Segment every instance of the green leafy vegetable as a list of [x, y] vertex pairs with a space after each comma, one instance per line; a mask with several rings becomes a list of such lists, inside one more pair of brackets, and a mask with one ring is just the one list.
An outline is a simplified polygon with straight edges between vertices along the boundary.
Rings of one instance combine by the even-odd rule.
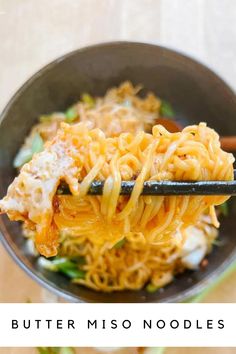
[[43, 348], [37, 348], [38, 353], [41, 354], [50, 354], [49, 350], [47, 349], [49, 348], [45, 348], [41, 347]]
[[40, 266], [51, 271], [57, 272], [58, 271], [58, 267], [54, 264], [53, 263], [52, 261], [42, 256], [38, 258], [38, 262], [39, 266]]
[[219, 247], [223, 245], [224, 245], [224, 241], [223, 240], [215, 239], [212, 241], [212, 245]]
[[38, 348], [37, 349], [39, 354], [59, 354], [59, 352], [60, 348], [46, 347], [40, 347]]
[[82, 101], [87, 104], [90, 108], [94, 107], [95, 103], [95, 101], [93, 97], [87, 93], [84, 93], [82, 96]]
[[71, 258], [72, 262], [74, 262], [78, 265], [84, 265], [86, 264], [86, 260], [85, 257], [81, 256], [75, 256], [77, 257], [73, 257]]
[[221, 212], [224, 216], [228, 216], [229, 212], [228, 204], [229, 203], [225, 202], [219, 206]]
[[57, 267], [59, 269], [61, 267], [70, 267], [75, 265], [75, 263], [70, 261], [69, 258], [65, 257], [55, 257], [55, 258], [51, 260], [51, 263]]
[[67, 123], [71, 123], [75, 121], [74, 120], [78, 117], [78, 113], [76, 107], [72, 107], [70, 108], [65, 112], [66, 120]]
[[60, 354], [60, 347], [49, 347], [51, 348], [47, 348], [52, 351], [52, 354]]
[[56, 267], [57, 265], [58, 270], [63, 273], [69, 277], [73, 279], [77, 278], [82, 279], [84, 278], [86, 273], [82, 270], [78, 268], [78, 264], [66, 258], [59, 258], [52, 261], [52, 262]]
[[37, 350], [39, 354], [75, 354], [75, 349], [68, 347], [38, 347]]
[[23, 165], [31, 160], [34, 153], [37, 153], [42, 151], [43, 149], [43, 141], [41, 137], [38, 133], [36, 133], [32, 141], [31, 147], [29, 148], [22, 148], [17, 154], [13, 162], [13, 166], [16, 168], [23, 166]]
[[173, 118], [175, 113], [174, 112], [173, 108], [172, 108], [171, 104], [164, 100], [162, 100], [160, 110], [160, 115], [163, 117]]
[[60, 269], [60, 271], [70, 278], [73, 279], [84, 279], [86, 274], [86, 272], [82, 270], [74, 268], [68, 269], [70, 268], [66, 268], [64, 269]]
[[160, 287], [153, 285], [155, 284], [149, 283], [146, 287], [146, 291], [150, 293], [152, 293], [156, 292], [159, 288]]
[[125, 243], [126, 243], [126, 239], [124, 238], [122, 239], [116, 243], [113, 247], [113, 248], [118, 249], [122, 248]]
[[29, 148], [25, 149], [21, 149], [17, 154], [14, 159], [13, 164], [14, 167], [17, 168], [21, 167], [21, 166], [30, 161], [32, 157], [32, 153], [31, 149], [27, 149]]
[[64, 347], [60, 349], [60, 354], [75, 354], [75, 350], [72, 348], [66, 347]]
[[36, 133], [33, 139], [31, 147], [31, 150], [33, 154], [36, 153], [38, 153], [42, 151], [43, 149], [44, 142], [39, 133]]
[[57, 257], [51, 260], [49, 260], [43, 257], [40, 257], [40, 264], [45, 268], [51, 271], [60, 272], [68, 276], [69, 278], [74, 279], [84, 279], [86, 274], [87, 273], [83, 270], [78, 267], [83, 264], [79, 264], [75, 259], [74, 261], [68, 258], [64, 257]]
[[86, 272], [78, 268], [78, 265], [75, 263], [70, 261], [66, 261], [63, 263], [62, 261], [61, 263], [56, 266], [58, 266], [58, 270], [63, 273], [69, 277], [73, 279], [84, 279], [86, 274]]

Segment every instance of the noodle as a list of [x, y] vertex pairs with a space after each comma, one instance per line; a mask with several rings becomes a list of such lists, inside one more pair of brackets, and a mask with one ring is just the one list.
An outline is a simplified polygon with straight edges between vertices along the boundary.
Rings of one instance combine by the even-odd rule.
[[[183, 252], [185, 243], [191, 237], [191, 233], [200, 233], [197, 242], [204, 244], [203, 256], [210, 250], [211, 244], [217, 234], [213, 225], [219, 227], [214, 207], [228, 200], [227, 196], [141, 196], [144, 181], [157, 180], [233, 180], [233, 156], [221, 150], [218, 134], [203, 123], [187, 127], [178, 133], [170, 133], [162, 125], [153, 125], [159, 114], [161, 102], [152, 93], [142, 100], [135, 95], [139, 89], [133, 88], [131, 84], [125, 83], [118, 88], [110, 90], [103, 99], [99, 98], [92, 102], [77, 103], [74, 124], [65, 124], [63, 114], [54, 114], [51, 121], [40, 123], [33, 128], [22, 149], [28, 147], [36, 130], [44, 139], [45, 144], [42, 152], [34, 155], [32, 160], [21, 168], [20, 173], [9, 187], [7, 195], [0, 203], [1, 211], [7, 213], [11, 220], [24, 220], [24, 233], [35, 241], [39, 253], [47, 257], [55, 256], [58, 252], [63, 257], [85, 257], [85, 264], [79, 267], [86, 273], [84, 277], [73, 279], [78, 283], [99, 291], [115, 291], [127, 289], [139, 289], [149, 282], [155, 286], [160, 287], [171, 281], [175, 273], [183, 270], [186, 266], [180, 257], [188, 261]], [[96, 179], [104, 181], [103, 196], [91, 196], [87, 195], [91, 182]], [[120, 196], [121, 180], [136, 180], [131, 196]], [[67, 183], [72, 195], [62, 195], [55, 192], [63, 181]], [[204, 221], [203, 213], [211, 215], [211, 223]]]

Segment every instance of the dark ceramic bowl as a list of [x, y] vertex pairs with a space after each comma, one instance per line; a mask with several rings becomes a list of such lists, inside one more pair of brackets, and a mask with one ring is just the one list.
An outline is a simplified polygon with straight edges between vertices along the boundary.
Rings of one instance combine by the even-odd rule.
[[[107, 89], [126, 80], [130, 80], [135, 84], [141, 83], [146, 90], [151, 90], [162, 98], [171, 102], [176, 112], [178, 120], [185, 124], [190, 124], [204, 121], [223, 135], [231, 135], [236, 134], [236, 98], [231, 89], [216, 75], [203, 65], [183, 55], [168, 49], [153, 45], [138, 43], [116, 42], [97, 45], [75, 51], [58, 59], [41, 70], [32, 77], [26, 83], [15, 95], [2, 113], [0, 131], [0, 192], [2, 197], [5, 193], [15, 174], [12, 164], [13, 159], [27, 134], [39, 115], [49, 112], [64, 110], [78, 99], [81, 93], [88, 92], [94, 95], [103, 95]], [[150, 295], [145, 291], [126, 291], [118, 293], [106, 294], [93, 291], [73, 284], [63, 275], [39, 269], [35, 258], [27, 254], [24, 239], [21, 234], [21, 228], [19, 224], [14, 222], [9, 222], [6, 216], [1, 217], [0, 223], [3, 243], [8, 251], [20, 266], [35, 280], [58, 295], [72, 301], [97, 302], [178, 302], [196, 294], [204, 288], [224, 270], [235, 259], [236, 249], [235, 231], [236, 227], [236, 198], [231, 201], [230, 215], [222, 221], [220, 232], [222, 243], [221, 247], [215, 247], [209, 257], [209, 266], [204, 270], [196, 272], [186, 272], [178, 277], [162, 291]]]

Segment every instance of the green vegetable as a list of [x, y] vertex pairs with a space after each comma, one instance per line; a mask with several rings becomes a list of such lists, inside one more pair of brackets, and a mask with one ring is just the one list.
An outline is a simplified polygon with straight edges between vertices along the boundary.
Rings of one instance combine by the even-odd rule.
[[153, 285], [155, 284], [149, 283], [146, 287], [146, 291], [150, 293], [152, 293], [156, 292], [159, 288], [160, 287]]
[[58, 257], [54, 258], [51, 262], [60, 270], [61, 268], [64, 269], [69, 269], [74, 268], [78, 265], [76, 261], [70, 260], [69, 258], [63, 257]]
[[83, 102], [87, 104], [90, 108], [94, 107], [95, 103], [95, 101], [93, 97], [87, 93], [85, 93], [81, 96], [83, 97], [81, 98]]
[[57, 267], [59, 269], [61, 267], [71, 267], [75, 266], [75, 263], [70, 261], [68, 258], [64, 257], [55, 257], [55, 258], [51, 260], [51, 263]]
[[124, 238], [122, 239], [116, 243], [113, 247], [113, 248], [118, 249], [122, 248], [125, 243], [126, 243], [126, 239]]
[[46, 347], [38, 347], [37, 350], [39, 354], [59, 354], [60, 352], [59, 353], [60, 348]]
[[44, 347], [40, 348], [37, 348], [38, 353], [41, 354], [50, 354], [49, 350], [46, 348], [42, 348]]
[[69, 260], [65, 258], [58, 258], [60, 259], [55, 259], [52, 263], [57, 266], [58, 270], [63, 273], [69, 277], [73, 279], [75, 278], [84, 279], [86, 272], [78, 268], [78, 264]]
[[78, 269], [70, 268], [72, 269], [60, 269], [60, 271], [70, 278], [73, 279], [84, 279], [86, 274], [86, 272], [82, 270]]
[[23, 166], [23, 165], [31, 160], [34, 153], [37, 153], [42, 151], [43, 149], [43, 141], [41, 137], [38, 133], [36, 133], [32, 141], [31, 148], [22, 148], [17, 154], [13, 162], [13, 166], [16, 168]]
[[60, 272], [64, 274], [73, 279], [84, 279], [86, 274], [86, 272], [80, 269], [79, 270], [79, 265], [83, 265], [80, 262], [80, 264], [76, 261], [77, 260], [73, 261], [68, 258], [64, 257], [57, 257], [51, 260], [49, 260], [43, 257], [40, 257], [40, 264], [45, 268], [50, 270], [51, 271]]
[[[73, 279], [84, 279], [86, 274], [86, 272], [78, 268], [78, 264], [75, 263], [69, 260], [64, 259], [66, 260], [59, 262], [53, 264], [57, 265], [59, 271], [63, 273], [69, 277]], [[53, 261], [54, 262], [57, 260]]]
[[58, 267], [54, 264], [53, 263], [51, 260], [45, 258], [45, 257], [42, 256], [38, 258], [38, 264], [42, 267], [51, 271], [57, 272], [58, 271]]
[[171, 105], [171, 104], [164, 100], [162, 100], [160, 110], [160, 115], [163, 117], [173, 118], [175, 114], [173, 109]]
[[60, 347], [49, 347], [51, 348], [47, 348], [52, 351], [52, 354], [60, 354]]
[[40, 123], [42, 123], [51, 122], [52, 116], [53, 115], [41, 115], [39, 118]]
[[77, 256], [79, 257], [73, 257], [71, 258], [72, 262], [76, 263], [78, 265], [84, 265], [86, 264], [86, 260], [85, 257], [81, 256]]
[[38, 347], [37, 350], [39, 354], [75, 354], [75, 350], [73, 348], [65, 347]]
[[17, 168], [21, 167], [21, 166], [30, 161], [32, 157], [32, 153], [31, 149], [21, 149], [17, 154], [14, 159], [13, 164], [14, 167]]
[[72, 348], [66, 347], [64, 347], [60, 349], [60, 354], [75, 354], [75, 350]]
[[229, 212], [228, 204], [229, 203], [225, 202], [219, 206], [221, 212], [224, 216], [228, 216]]
[[224, 243], [224, 241], [222, 240], [216, 239], [212, 241], [212, 245], [219, 247], [223, 245]]
[[65, 112], [66, 120], [67, 123], [71, 123], [78, 117], [78, 113], [76, 107], [72, 107], [70, 108]]
[[33, 139], [31, 147], [31, 150], [33, 154], [36, 153], [38, 153], [42, 151], [43, 149], [44, 142], [39, 133], [36, 133]]

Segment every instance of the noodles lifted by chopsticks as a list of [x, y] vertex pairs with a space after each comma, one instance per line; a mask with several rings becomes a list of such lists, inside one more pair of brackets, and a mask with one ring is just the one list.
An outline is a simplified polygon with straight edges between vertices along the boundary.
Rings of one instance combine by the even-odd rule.
[[[43, 152], [35, 155], [31, 162], [23, 166], [19, 175], [9, 188], [7, 195], [0, 204], [2, 211], [7, 212], [12, 220], [23, 220], [36, 230], [35, 242], [40, 253], [48, 257], [56, 255], [57, 251], [59, 233], [69, 229], [69, 233], [90, 241], [94, 244], [101, 245], [107, 244], [111, 248], [120, 240], [124, 238], [133, 243], [140, 242], [151, 244], [159, 244], [170, 240], [172, 232], [182, 224], [187, 225], [193, 224], [206, 209], [224, 202], [229, 197], [219, 196], [207, 196], [191, 197], [187, 196], [171, 197], [140, 196], [144, 180], [233, 180], [233, 156], [221, 150], [218, 135], [203, 123], [196, 126], [189, 126], [179, 133], [170, 133], [161, 126], [154, 126], [152, 135], [140, 131], [136, 136], [130, 133], [123, 133], [116, 137], [108, 139], [100, 129], [91, 129], [84, 123], [72, 125], [63, 123], [54, 140], [47, 144]], [[88, 196], [87, 192], [93, 179], [105, 180], [104, 191], [102, 197]], [[130, 197], [119, 195], [121, 180], [136, 180], [135, 186]], [[63, 179], [69, 186], [72, 196], [56, 195], [56, 190]]]
[[[221, 150], [218, 134], [203, 123], [187, 127], [180, 133], [170, 133], [161, 125], [152, 126], [160, 114], [161, 101], [151, 93], [142, 99], [136, 95], [140, 88], [124, 82], [119, 88], [110, 89], [104, 97], [94, 99], [88, 95], [83, 95], [83, 100], [70, 108], [66, 113], [55, 113], [49, 116], [43, 116], [40, 123], [34, 126], [15, 160], [15, 167], [22, 167], [19, 174], [8, 189], [7, 195], [0, 202], [1, 212], [7, 213], [11, 220], [20, 220], [24, 222], [24, 234], [33, 239], [40, 254], [50, 258], [58, 253], [63, 259], [58, 260], [58, 264], [69, 257], [77, 260], [66, 264], [74, 281], [96, 290], [107, 291], [130, 289], [140, 289], [148, 282], [154, 287], [160, 287], [171, 281], [173, 275], [187, 267], [195, 269], [209, 250], [217, 234], [215, 227], [219, 226], [213, 207], [222, 203], [229, 198], [225, 196], [141, 196], [143, 181], [152, 180], [233, 180], [233, 156]], [[90, 184], [94, 179], [105, 181], [103, 196], [91, 196], [87, 195]], [[135, 186], [130, 196], [119, 196], [121, 180], [135, 180]], [[60, 183], [66, 183], [69, 187], [72, 195], [60, 195]], [[36, 146], [36, 153], [44, 148], [42, 152], [35, 154], [30, 162], [25, 163], [31, 146]], [[189, 253], [193, 247], [198, 250], [194, 265], [189, 259]], [[75, 267], [82, 270], [82, 276], [75, 275]], [[84, 257], [84, 263], [80, 265], [81, 257]]]

